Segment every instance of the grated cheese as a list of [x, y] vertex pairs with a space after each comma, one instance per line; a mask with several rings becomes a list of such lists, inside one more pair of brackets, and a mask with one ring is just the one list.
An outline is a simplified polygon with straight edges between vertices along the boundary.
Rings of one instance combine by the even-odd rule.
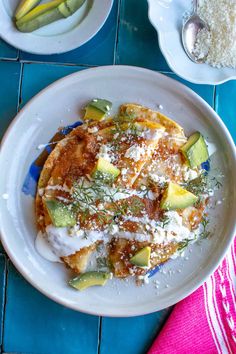
[[206, 56], [206, 62], [212, 66], [217, 68], [226, 67], [236, 68], [236, 0], [199, 0], [198, 11], [199, 16], [208, 23], [210, 29], [210, 33], [205, 30], [198, 31], [197, 39], [194, 50], [196, 57], [200, 59]]

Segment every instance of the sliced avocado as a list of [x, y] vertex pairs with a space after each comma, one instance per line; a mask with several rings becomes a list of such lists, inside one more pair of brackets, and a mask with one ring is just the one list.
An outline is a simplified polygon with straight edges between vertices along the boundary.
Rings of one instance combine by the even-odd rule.
[[50, 10], [55, 8], [62, 3], [63, 3], [64, 0], [54, 0], [52, 1], [48, 2], [50, 3], [41, 4], [37, 6], [32, 10], [24, 16], [19, 19], [16, 23], [17, 26], [32, 20], [45, 13]]
[[[16, 27], [22, 32], [31, 32], [60, 19], [67, 17], [73, 14], [72, 8], [76, 10], [83, 4], [85, 0], [74, 0], [73, 2], [74, 6], [69, 7], [68, 2], [70, 0], [54, 0], [48, 3], [40, 5], [28, 13], [27, 15], [16, 21]], [[65, 6], [61, 6], [64, 2]]]
[[184, 156], [191, 168], [194, 168], [200, 165], [204, 162], [208, 160], [209, 156], [207, 146], [205, 141], [203, 137], [200, 133], [201, 132], [195, 132], [194, 134], [190, 136], [187, 142], [182, 146], [180, 150]]
[[93, 99], [85, 108], [85, 114], [84, 119], [90, 119], [94, 120], [99, 121], [106, 117], [111, 109], [112, 105], [113, 104], [109, 101], [104, 99]]
[[72, 211], [67, 206], [60, 202], [55, 200], [47, 200], [46, 202], [46, 206], [50, 217], [54, 226], [58, 227], [62, 227], [73, 226], [76, 224], [76, 219]]
[[70, 9], [67, 7], [66, 2], [62, 2], [58, 7], [59, 11], [61, 12], [64, 17], [69, 17], [71, 14]]
[[24, 16], [33, 8], [41, 1], [39, 0], [22, 0], [16, 10], [15, 15], [16, 20], [18, 20]]
[[71, 14], [72, 14], [78, 10], [83, 4], [86, 1], [84, 0], [65, 0], [65, 2], [67, 6], [70, 10]]
[[162, 200], [161, 198], [160, 208], [166, 210], [170, 210], [183, 209], [196, 203], [198, 199], [198, 197], [181, 187], [179, 185], [172, 182], [169, 182], [168, 186], [163, 195]]
[[101, 286], [105, 285], [108, 279], [111, 279], [111, 275], [110, 273], [102, 272], [91, 271], [82, 274], [74, 278], [69, 281], [69, 285], [70, 285], [76, 289], [80, 290], [80, 291], [84, 290], [89, 287], [94, 286], [100, 285]]
[[92, 177], [95, 178], [100, 177], [106, 181], [112, 181], [117, 178], [120, 173], [120, 170], [108, 161], [103, 158], [100, 157], [97, 161], [96, 165], [92, 173]]
[[146, 246], [135, 254], [130, 260], [130, 262], [134, 265], [138, 266], [139, 267], [149, 267], [150, 265], [150, 259], [151, 251], [151, 247], [147, 246]]

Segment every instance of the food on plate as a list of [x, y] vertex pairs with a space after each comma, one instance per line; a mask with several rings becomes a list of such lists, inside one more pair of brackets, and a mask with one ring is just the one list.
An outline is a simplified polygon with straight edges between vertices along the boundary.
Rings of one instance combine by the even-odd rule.
[[236, 68], [236, 2], [231, 0], [202, 0], [198, 2], [198, 7], [197, 11], [199, 16], [208, 24], [210, 31], [203, 29], [198, 32], [194, 50], [195, 58], [201, 59], [206, 57], [206, 63], [210, 64], [211, 66], [219, 68], [224, 67]]
[[39, 0], [22, 0], [19, 4], [16, 10], [15, 15], [15, 19], [18, 20], [22, 17], [38, 4], [41, 1]]
[[15, 15], [16, 21], [16, 26], [20, 32], [31, 32], [60, 19], [66, 18], [74, 14], [83, 4], [86, 0], [53, 0], [43, 4], [39, 4], [38, 6], [34, 7], [38, 2], [31, 2], [31, 6], [28, 5], [28, 8], [25, 4], [24, 12], [20, 11], [20, 16], [18, 10]]
[[174, 121], [160, 113], [138, 104], [122, 104], [117, 115], [111, 116], [111, 102], [95, 98], [85, 106], [85, 118], [83, 124], [75, 128], [57, 143], [45, 162], [39, 179], [36, 200], [36, 214], [38, 233], [36, 245], [43, 244], [47, 251], [37, 248], [46, 259], [62, 262], [78, 275], [68, 283], [79, 290], [95, 285], [104, 285], [111, 275], [118, 278], [148, 276], [149, 272], [172, 257], [176, 257], [187, 244], [201, 238], [202, 224], [206, 217], [206, 208], [209, 196], [206, 172], [200, 165], [208, 159], [207, 147], [202, 135], [198, 132], [187, 138], [182, 127]]

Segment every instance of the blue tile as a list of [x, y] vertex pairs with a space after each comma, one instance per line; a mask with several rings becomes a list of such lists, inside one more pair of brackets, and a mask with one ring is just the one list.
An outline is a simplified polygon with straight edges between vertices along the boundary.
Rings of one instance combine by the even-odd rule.
[[1, 319], [0, 326], [0, 345], [2, 345], [1, 341], [2, 341], [3, 326], [4, 310], [5, 295], [6, 277], [6, 258], [4, 255], [0, 255], [0, 310]]
[[87, 43], [77, 49], [64, 54], [57, 55], [43, 56], [33, 55], [25, 52], [20, 53], [20, 58], [24, 60], [35, 61], [51, 62], [68, 63], [88, 65], [106, 65], [113, 64], [114, 58], [114, 51], [116, 39], [117, 20], [118, 6], [118, 0], [114, 0], [114, 4], [111, 12], [106, 22], [102, 28], [97, 34], [94, 38], [93, 38]]
[[5, 84], [0, 85], [0, 95], [1, 99], [0, 110], [0, 139], [1, 139], [6, 129], [16, 114], [17, 110], [18, 98], [18, 92], [20, 76], [20, 67], [21, 67], [20, 63], [14, 62], [0, 62], [1, 83], [2, 81]]
[[6, 308], [5, 313], [4, 333], [3, 340], [3, 350], [6, 352], [13, 352], [46, 354], [50, 354], [54, 353], [59, 354], [96, 354], [98, 342], [98, 317], [87, 315], [70, 310], [50, 300], [36, 290], [26, 282], [10, 263], [9, 265]]
[[191, 83], [181, 78], [174, 74], [168, 74], [166, 75], [178, 81], [187, 86], [194, 91], [200, 96], [210, 105], [213, 107], [214, 105], [214, 86], [210, 85], [200, 85]]
[[157, 34], [148, 19], [148, 6], [146, 0], [139, 0], [137, 5], [137, 0], [122, 0], [121, 3], [120, 26], [119, 25], [118, 43], [116, 61], [117, 64], [122, 64], [139, 66], [157, 70], [171, 71], [159, 49]]
[[40, 91], [47, 86], [57, 80], [65, 76], [73, 73], [79, 70], [85, 69], [83, 67], [71, 66], [67, 66], [51, 64], [26, 64], [25, 62], [23, 70], [23, 75], [21, 95], [21, 100], [20, 104], [21, 108], [25, 103]]
[[0, 58], [3, 59], [9, 59], [16, 60], [18, 56], [18, 50], [15, 48], [11, 46], [4, 41], [0, 38]]
[[101, 354], [118, 354], [122, 353], [129, 354], [139, 354], [146, 353], [166, 319], [169, 316], [170, 310], [167, 309], [148, 315], [136, 317], [121, 319], [123, 318], [103, 318], [102, 323], [101, 350]]
[[226, 83], [216, 87], [216, 92], [215, 109], [226, 125], [230, 132], [236, 144], [236, 81], [230, 81]]

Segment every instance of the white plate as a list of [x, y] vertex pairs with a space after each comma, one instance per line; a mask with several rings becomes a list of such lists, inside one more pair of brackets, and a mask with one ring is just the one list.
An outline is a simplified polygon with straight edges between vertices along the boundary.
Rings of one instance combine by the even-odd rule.
[[191, 10], [191, 1], [181, 0], [148, 0], [149, 6], [149, 19], [156, 30], [158, 34], [159, 46], [170, 68], [179, 76], [191, 82], [199, 84], [219, 84], [232, 79], [236, 79], [236, 69], [228, 68], [222, 68], [220, 69], [214, 68], [206, 64], [196, 64], [190, 60], [184, 51], [181, 40], [181, 33], [183, 21], [183, 14]]
[[[90, 39], [100, 30], [107, 18], [112, 8], [113, 0], [86, 0], [82, 7], [73, 15], [65, 19], [60, 20], [41, 28], [38, 30], [31, 33], [22, 33], [15, 28], [12, 18], [19, 0], [0, 0], [0, 37], [13, 46], [17, 48], [30, 53], [46, 55], [63, 53], [79, 47]], [[43, 0], [42, 3], [47, 2]]]
[[[0, 199], [2, 242], [9, 256], [17, 268], [30, 283], [50, 298], [70, 308], [98, 315], [115, 316], [128, 316], [139, 315], [156, 311], [176, 303], [197, 288], [216, 267], [224, 255], [234, 233], [235, 224], [236, 194], [234, 181], [236, 173], [236, 159], [234, 145], [228, 132], [221, 120], [208, 104], [191, 90], [176, 81], [158, 73], [141, 68], [122, 66], [110, 66], [90, 69], [76, 73], [58, 81], [41, 92], [24, 107], [12, 124], [4, 138], [0, 160], [0, 170], [5, 172], [1, 174]], [[35, 232], [33, 198], [25, 195], [21, 192], [23, 182], [30, 165], [39, 154], [38, 145], [47, 143], [59, 126], [70, 124], [76, 121], [81, 108], [94, 97], [106, 98], [114, 103], [114, 113], [123, 102], [136, 102], [157, 110], [157, 105], [162, 104], [165, 113], [185, 127], [187, 134], [199, 129], [216, 147], [217, 151], [211, 167], [217, 166], [225, 176], [224, 185], [216, 197], [220, 199], [225, 198], [220, 206], [210, 212], [212, 222], [211, 229], [215, 225], [213, 237], [198, 244], [194, 244], [188, 260], [181, 258], [169, 261], [162, 269], [166, 272], [169, 268], [176, 270], [174, 274], [157, 273], [154, 278], [161, 282], [157, 290], [152, 282], [142, 287], [137, 287], [132, 280], [126, 281], [114, 279], [104, 287], [91, 288], [81, 293], [67, 286], [68, 273], [63, 265], [51, 263], [41, 258], [34, 248]], [[6, 192], [10, 199], [4, 200], [1, 196]]]

